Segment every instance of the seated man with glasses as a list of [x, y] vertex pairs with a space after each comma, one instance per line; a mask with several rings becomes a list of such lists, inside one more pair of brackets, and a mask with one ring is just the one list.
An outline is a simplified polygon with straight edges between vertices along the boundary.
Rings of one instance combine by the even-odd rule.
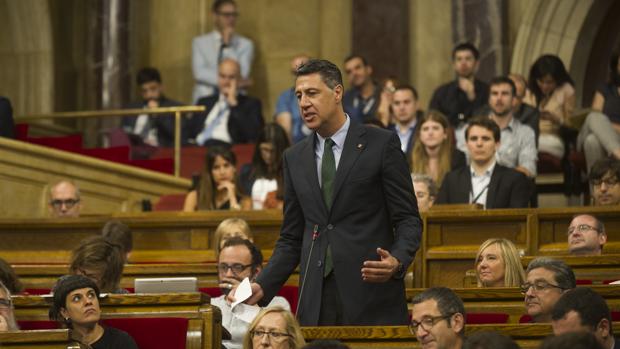
[[0, 332], [10, 331], [14, 331], [19, 330], [17, 323], [15, 319], [13, 309], [13, 305], [10, 292], [2, 282], [0, 282]]
[[[224, 295], [211, 299], [211, 303], [221, 309], [222, 315], [222, 324], [225, 329], [229, 331], [232, 337], [230, 341], [226, 340], [222, 342], [227, 349], [242, 348], [243, 339], [250, 325], [250, 321], [239, 316], [243, 307], [253, 307], [246, 304], [241, 304], [232, 309], [230, 304], [227, 303], [225, 297], [232, 288], [237, 286], [246, 276], [251, 283], [262, 270], [263, 257], [260, 250], [250, 241], [239, 237], [233, 237], [225, 242], [218, 256], [218, 278], [219, 286]], [[285, 309], [290, 311], [290, 306], [286, 299], [282, 297], [274, 297], [268, 306], [280, 306]]]
[[465, 329], [465, 311], [463, 302], [453, 291], [448, 288], [442, 287], [434, 287], [426, 290], [413, 298], [412, 321], [409, 327], [412, 334], [416, 336], [423, 349], [433, 348], [456, 349], [460, 349], [463, 345]]
[[551, 322], [552, 311], [556, 303], [565, 291], [576, 288], [576, 281], [575, 276], [571, 268], [562, 261], [544, 257], [540, 257], [531, 261], [528, 266], [526, 272], [526, 283], [521, 286], [521, 291], [525, 296], [525, 309], [527, 314], [532, 318], [532, 322], [539, 323]]
[[50, 189], [48, 207], [49, 212], [52, 217], [79, 217], [81, 208], [80, 199], [80, 192], [78, 187], [72, 182], [68, 180], [62, 180], [54, 184]]
[[603, 223], [594, 216], [588, 214], [576, 215], [571, 222], [567, 232], [568, 240], [568, 249], [570, 254], [575, 255], [601, 255], [604, 244], [607, 242], [607, 235]]
[[605, 158], [606, 159], [601, 159], [594, 163], [590, 171], [589, 176], [590, 183], [592, 187], [593, 206], [607, 206], [620, 205], [620, 160]]

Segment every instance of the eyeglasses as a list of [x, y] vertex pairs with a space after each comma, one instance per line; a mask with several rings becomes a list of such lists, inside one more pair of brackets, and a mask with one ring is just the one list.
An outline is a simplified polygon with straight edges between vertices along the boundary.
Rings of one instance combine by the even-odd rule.
[[593, 230], [597, 232], [599, 231], [598, 229], [587, 224], [580, 224], [574, 227], [569, 227], [569, 229], [567, 231], [567, 235], [570, 235], [576, 231], [581, 232], [579, 233], [584, 233], [588, 231]]
[[224, 273], [225, 273], [230, 269], [234, 274], [238, 274], [242, 272], [247, 268], [252, 266], [252, 264], [245, 265], [238, 263], [233, 264], [231, 265], [224, 263], [220, 263], [217, 267], [219, 272]]
[[612, 177], [614, 178], [600, 179], [595, 179], [591, 180], [592, 185], [595, 187], [599, 187], [604, 183], [607, 187], [613, 186], [619, 183], [620, 182], [618, 178]]
[[237, 12], [216, 12], [218, 16], [219, 15], [221, 16], [228, 17], [237, 18], [239, 15], [239, 13]]
[[12, 301], [7, 299], [0, 299], [0, 309], [7, 309], [11, 307], [12, 303]]
[[411, 322], [409, 326], [410, 332], [415, 335], [417, 333], [418, 327], [422, 327], [425, 331], [430, 331], [435, 324], [441, 320], [448, 319], [453, 315], [455, 314], [443, 316], [427, 317], [423, 318], [420, 322], [414, 321]]
[[67, 208], [70, 209], [76, 205], [81, 200], [77, 199], [68, 199], [64, 200], [56, 199], [50, 201], [50, 205], [57, 209], [61, 208], [63, 205]]
[[287, 333], [269, 331], [255, 330], [254, 331], [250, 331], [250, 333], [253, 339], [260, 339], [267, 335], [270, 340], [273, 340], [279, 342], [284, 341], [287, 337], [291, 337], [291, 335]]
[[526, 283], [520, 286], [520, 290], [522, 294], [526, 294], [531, 287], [535, 290], [533, 291], [539, 292], [552, 288], [557, 288], [561, 290], [562, 290], [566, 289], [562, 287], [557, 285], [551, 284], [547, 282], [543, 281], [538, 281], [540, 282], [530, 283]]

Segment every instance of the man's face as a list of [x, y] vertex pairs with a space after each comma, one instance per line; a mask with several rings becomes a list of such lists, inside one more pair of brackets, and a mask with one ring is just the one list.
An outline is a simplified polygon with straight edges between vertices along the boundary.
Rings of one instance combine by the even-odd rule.
[[233, 82], [238, 82], [240, 72], [239, 70], [239, 66], [236, 62], [229, 60], [223, 60], [218, 69], [218, 86], [220, 91], [225, 94], [229, 92], [231, 85], [232, 87]]
[[509, 84], [503, 83], [501, 84], [495, 84], [490, 87], [489, 104], [493, 112], [497, 116], [505, 116], [510, 114], [512, 110], [513, 106], [513, 95], [512, 88]]
[[158, 100], [161, 96], [163, 90], [160, 82], [154, 81], [150, 81], [140, 85], [141, 95], [144, 101], [154, 100]]
[[[439, 310], [437, 304], [437, 300], [430, 299], [423, 302], [413, 305], [412, 312], [412, 320], [421, 324], [417, 329], [415, 334], [423, 349], [445, 349], [454, 348], [456, 343], [460, 340], [458, 332], [463, 328], [462, 323], [455, 323], [450, 324], [451, 318], [441, 318], [442, 315]], [[430, 327], [424, 324], [425, 322], [432, 323]]]
[[421, 181], [414, 181], [413, 184], [416, 197], [419, 211], [422, 212], [427, 212], [432, 206], [434, 201], [434, 197], [430, 196], [428, 187], [425, 182]]
[[468, 150], [472, 160], [478, 163], [485, 163], [489, 161], [494, 157], [499, 145], [494, 138], [493, 132], [486, 128], [475, 125], [468, 128], [469, 129], [466, 142]]
[[48, 207], [50, 212], [53, 217], [79, 217], [81, 206], [79, 199], [76, 194], [76, 188], [71, 183], [63, 182], [54, 187], [51, 191], [50, 201]]
[[296, 80], [295, 89], [295, 93], [297, 97], [303, 122], [308, 128], [316, 131], [322, 134], [331, 129], [334, 117], [341, 103], [343, 87], [340, 85], [335, 86], [333, 90], [324, 83], [319, 73], [314, 73], [307, 75], [299, 76]]
[[415, 118], [417, 110], [417, 102], [411, 90], [406, 89], [400, 89], [395, 92], [393, 96], [392, 109], [394, 113], [395, 119], [401, 124], [407, 124]]
[[227, 28], [234, 28], [236, 24], [236, 20], [239, 15], [237, 11], [236, 6], [230, 3], [227, 3], [220, 6], [218, 10], [214, 13], [215, 27], [221, 30]]
[[613, 173], [609, 172], [599, 180], [592, 180], [593, 192], [594, 204], [597, 206], [601, 206], [620, 205], [620, 182], [618, 178]]
[[220, 284], [227, 284], [235, 285], [242, 281], [246, 277], [253, 281], [256, 273], [253, 272], [252, 263], [252, 258], [251, 253], [247, 246], [243, 245], [224, 247], [220, 252], [218, 262], [218, 279]]
[[455, 53], [453, 61], [454, 70], [459, 77], [468, 78], [473, 76], [477, 67], [477, 62], [475, 58], [473, 53], [469, 50], [460, 50]]
[[533, 284], [544, 285], [540, 291], [536, 291], [534, 287], [530, 287], [525, 294], [525, 306], [527, 314], [529, 315], [537, 322], [549, 321], [553, 308], [563, 293], [563, 290], [557, 287], [558, 286], [553, 272], [545, 268], [537, 268], [532, 270], [527, 274], [526, 283]]
[[601, 246], [605, 244], [607, 240], [606, 234], [600, 233], [596, 230], [596, 221], [594, 217], [587, 215], [581, 215], [574, 218], [571, 222], [567, 232], [569, 251], [572, 254], [595, 255], [601, 254], [602, 249]]
[[360, 87], [370, 79], [372, 73], [372, 69], [370, 65], [365, 65], [361, 58], [356, 57], [346, 62], [344, 67], [349, 83], [353, 87]]

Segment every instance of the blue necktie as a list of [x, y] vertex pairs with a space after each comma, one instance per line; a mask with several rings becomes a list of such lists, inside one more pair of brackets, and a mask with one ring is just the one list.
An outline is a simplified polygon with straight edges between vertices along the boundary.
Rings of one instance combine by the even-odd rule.
[[212, 122], [204, 128], [204, 129], [196, 138], [196, 143], [203, 146], [205, 142], [210, 139], [215, 128], [220, 122], [225, 113], [229, 110], [228, 103], [224, 102], [221, 103], [220, 109], [218, 113]]

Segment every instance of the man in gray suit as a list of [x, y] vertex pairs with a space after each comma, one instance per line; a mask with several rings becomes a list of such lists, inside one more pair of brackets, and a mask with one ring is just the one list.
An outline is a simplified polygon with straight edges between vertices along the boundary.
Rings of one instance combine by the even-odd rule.
[[344, 113], [342, 103], [343, 89], [341, 73], [333, 63], [323, 60], [311, 60], [297, 69], [295, 91], [305, 125], [315, 132], [284, 153], [284, 216], [280, 236], [268, 265], [252, 285], [253, 294], [248, 303], [269, 302], [299, 264], [301, 272], [297, 317], [302, 325], [403, 325], [408, 323], [408, 316], [403, 277], [419, 246], [422, 228], [405, 155], [401, 151], [399, 138], [392, 132], [359, 124]]

